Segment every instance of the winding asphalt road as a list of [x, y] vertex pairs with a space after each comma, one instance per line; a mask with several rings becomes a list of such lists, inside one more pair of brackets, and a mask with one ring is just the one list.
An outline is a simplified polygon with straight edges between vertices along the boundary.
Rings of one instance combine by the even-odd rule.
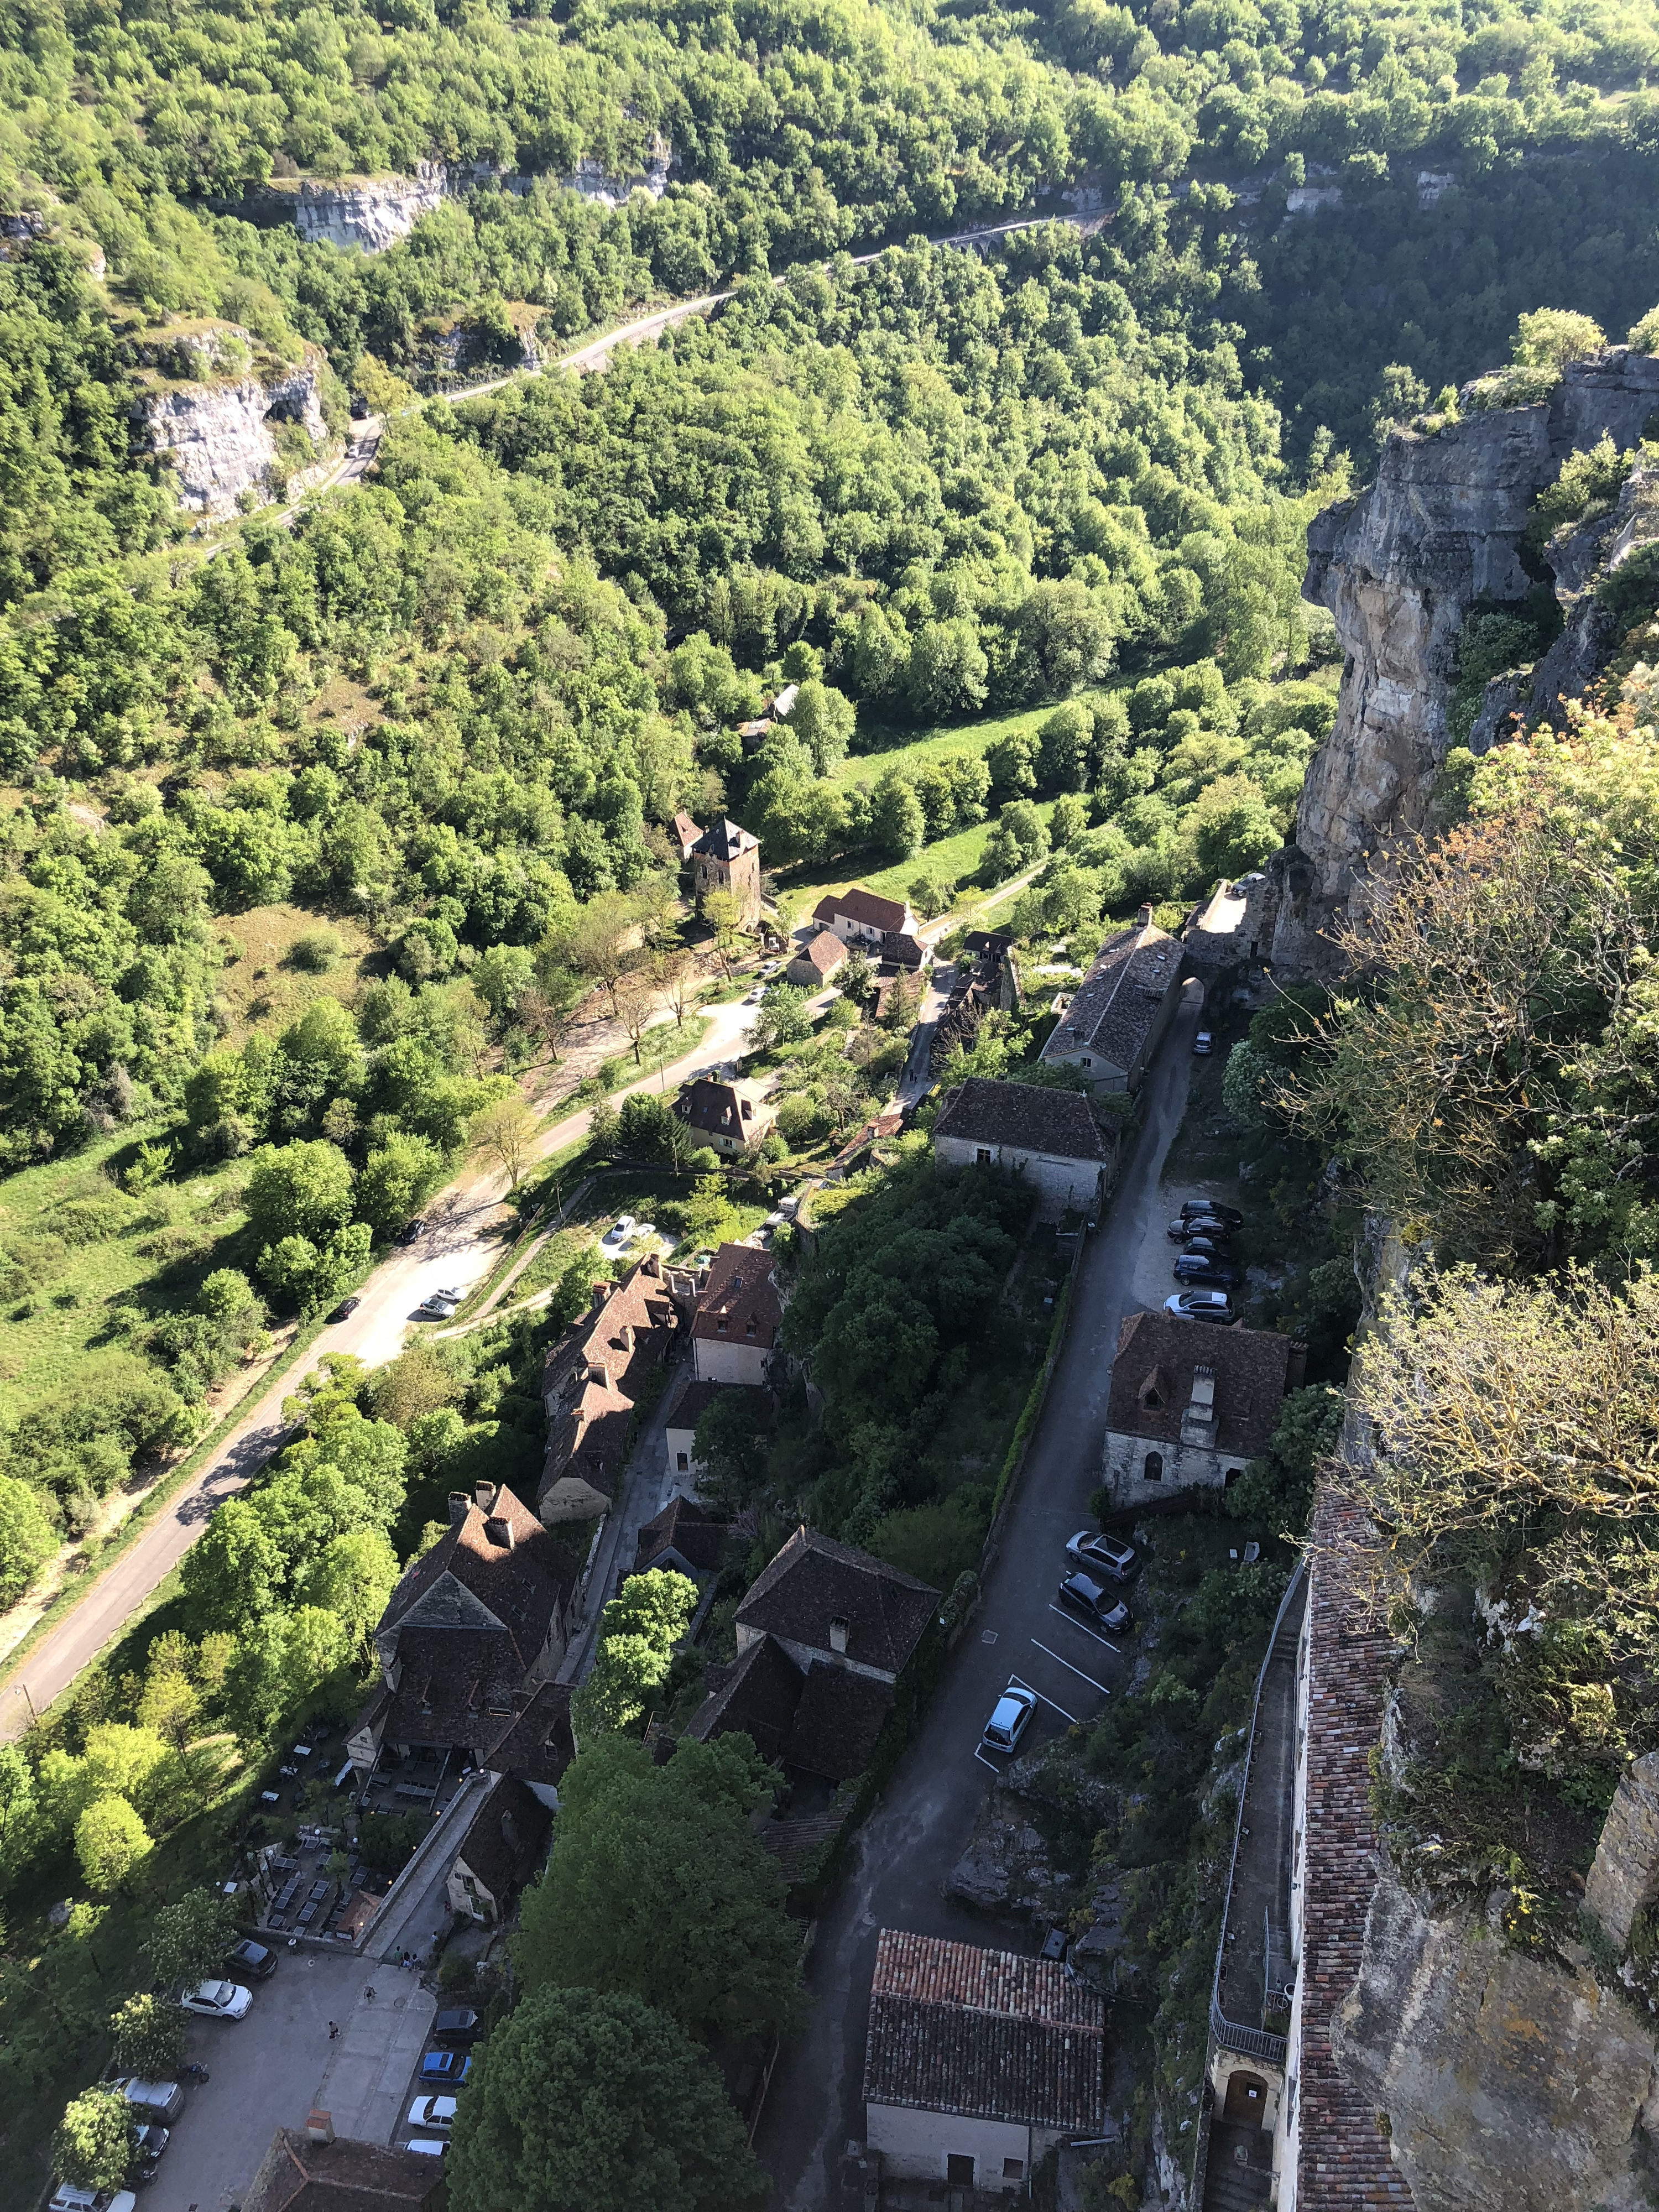
[[[310, 1358], [283, 1365], [218, 1449], [210, 1464], [187, 1484], [123, 1555], [91, 1582], [76, 1606], [47, 1632], [0, 1687], [0, 1741], [14, 1740], [114, 1639], [198, 1540], [216, 1506], [245, 1486], [283, 1437], [283, 1404], [325, 1354], [351, 1353], [373, 1368], [397, 1356], [414, 1321], [415, 1310], [434, 1289], [452, 1285], [466, 1292], [487, 1275], [497, 1259], [507, 1177], [498, 1170], [466, 1175], [448, 1186], [428, 1206], [422, 1234], [408, 1246], [395, 1248], [365, 1279], [354, 1314], [317, 1338]], [[611, 1095], [614, 1103], [635, 1091], [672, 1089], [696, 1070], [735, 1056], [754, 1015], [743, 1001], [706, 1009], [711, 1025], [694, 1054]], [[584, 1110], [567, 1115], [539, 1133], [533, 1150], [538, 1159], [561, 1151], [586, 1133], [590, 1115]]]
[[1122, 1182], [1080, 1263], [1064, 1347], [981, 1605], [878, 1808], [856, 1838], [852, 1866], [818, 1929], [807, 1977], [814, 2007], [805, 2034], [781, 2057], [756, 2142], [774, 2178], [774, 2212], [823, 2212], [841, 2199], [838, 2169], [846, 2143], [865, 2141], [861, 2084], [868, 1996], [878, 1930], [884, 1926], [1010, 1949], [1036, 1951], [1038, 1939], [947, 1901], [941, 1891], [994, 1778], [978, 1754], [979, 1734], [1000, 1689], [1015, 1676], [1044, 1699], [1025, 1749], [1093, 1717], [1127, 1681], [1133, 1646], [1116, 1651], [1053, 1604], [1068, 1536], [1092, 1522], [1086, 1500], [1098, 1482], [1111, 1362], [1123, 1316], [1137, 1308], [1135, 1274], [1149, 1238], [1162, 1243], [1161, 1170], [1185, 1109], [1202, 988], [1192, 981], [1145, 1085], [1143, 1127]]

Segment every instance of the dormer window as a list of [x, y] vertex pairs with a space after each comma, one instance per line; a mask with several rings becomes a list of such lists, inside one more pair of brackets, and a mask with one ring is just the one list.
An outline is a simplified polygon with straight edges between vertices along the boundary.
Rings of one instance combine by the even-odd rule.
[[751, 1316], [748, 1320], [745, 1326], [745, 1335], [750, 1338], [754, 1337], [757, 1332], [757, 1324], [755, 1320]]
[[717, 1333], [726, 1334], [728, 1329], [728, 1319], [725, 1315], [721, 1315], [717, 1317], [716, 1324]]
[[1153, 1410], [1159, 1408], [1163, 1401], [1157, 1389], [1149, 1389], [1145, 1395], [1143, 1403], [1147, 1409]]

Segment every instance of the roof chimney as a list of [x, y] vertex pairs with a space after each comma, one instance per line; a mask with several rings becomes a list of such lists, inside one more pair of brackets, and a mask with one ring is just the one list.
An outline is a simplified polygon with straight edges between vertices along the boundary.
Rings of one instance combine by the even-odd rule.
[[659, 1280], [662, 1279], [663, 1271], [659, 1255], [654, 1250], [640, 1261], [640, 1273]]
[[497, 1548], [511, 1551], [514, 1544], [514, 1535], [511, 1522], [505, 1517], [492, 1516], [486, 1520], [485, 1531], [489, 1541]]
[[848, 1651], [849, 1625], [846, 1618], [836, 1617], [830, 1621], [829, 1631], [830, 1647], [832, 1652], [843, 1655]]
[[450, 1522], [452, 1526], [459, 1525], [465, 1520], [471, 1501], [466, 1492], [450, 1492], [448, 1501]]
[[332, 2142], [336, 2138], [329, 2111], [313, 2108], [307, 2115], [306, 2133], [311, 2142], [325, 2144]]
[[595, 1282], [591, 1285], [592, 1297], [591, 1310], [596, 1312], [603, 1308], [610, 1294], [610, 1285], [606, 1282]]
[[1137, 927], [1143, 929], [1151, 926], [1152, 919], [1152, 908], [1151, 902], [1145, 902], [1139, 908], [1137, 918]]
[[486, 1514], [489, 1513], [495, 1504], [498, 1487], [495, 1483], [486, 1480], [480, 1480], [475, 1486], [475, 1498], [479, 1510]]

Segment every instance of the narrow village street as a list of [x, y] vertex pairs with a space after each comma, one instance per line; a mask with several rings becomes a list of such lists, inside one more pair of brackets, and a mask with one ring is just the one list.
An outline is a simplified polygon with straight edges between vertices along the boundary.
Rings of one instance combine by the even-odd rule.
[[979, 1610], [877, 1808], [854, 1842], [849, 1868], [818, 1929], [807, 1973], [814, 2008], [805, 2033], [781, 2054], [756, 2143], [774, 2178], [775, 2212], [817, 2212], [837, 2201], [843, 2148], [865, 2137], [861, 2087], [866, 2007], [878, 1929], [887, 1925], [937, 1936], [1035, 1951], [1035, 1938], [947, 1902], [941, 1891], [993, 1778], [976, 1755], [981, 1729], [1000, 1688], [1017, 1674], [1044, 1698], [1030, 1743], [1091, 1716], [1126, 1682], [1129, 1662], [1053, 1606], [1068, 1535], [1092, 1522], [1087, 1498], [1097, 1484], [1112, 1358], [1123, 1315], [1146, 1302], [1134, 1294], [1146, 1248], [1156, 1238], [1159, 1280], [1168, 1273], [1159, 1184], [1164, 1160], [1185, 1111], [1202, 987], [1190, 981], [1143, 1090], [1143, 1127], [1117, 1194], [1080, 1261], [1064, 1347]]

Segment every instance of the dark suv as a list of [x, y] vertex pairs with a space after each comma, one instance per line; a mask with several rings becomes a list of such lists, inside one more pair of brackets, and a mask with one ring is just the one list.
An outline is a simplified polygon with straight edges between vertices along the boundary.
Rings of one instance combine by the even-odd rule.
[[1067, 1576], [1059, 1585], [1058, 1595], [1060, 1605], [1084, 1615], [1096, 1626], [1121, 1633], [1127, 1631], [1131, 1623], [1127, 1606], [1085, 1574], [1075, 1573]]

